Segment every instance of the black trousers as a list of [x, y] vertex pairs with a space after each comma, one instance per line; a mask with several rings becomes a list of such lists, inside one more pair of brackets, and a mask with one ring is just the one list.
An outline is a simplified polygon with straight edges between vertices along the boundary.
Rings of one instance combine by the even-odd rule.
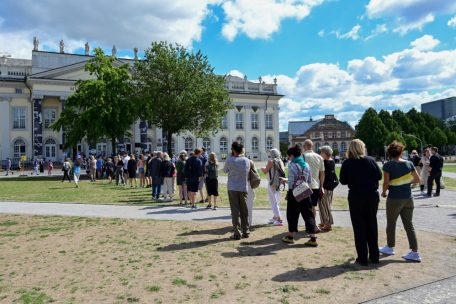
[[432, 171], [428, 178], [427, 183], [427, 194], [430, 195], [432, 194], [433, 183], [435, 179], [436, 187], [436, 195], [439, 195], [440, 193], [440, 189], [441, 185], [440, 184], [441, 182], [442, 172], [435, 172], [434, 174]]
[[378, 238], [377, 211], [378, 211], [379, 197], [378, 193], [365, 197], [348, 197], [350, 213], [354, 234], [355, 244], [358, 257], [357, 260], [361, 263], [367, 263], [368, 259], [375, 262], [379, 260]]
[[314, 216], [312, 210], [312, 205], [311, 198], [309, 197], [298, 203], [293, 195], [292, 190], [289, 190], [287, 194], [287, 211], [286, 213], [288, 225], [288, 232], [298, 232], [298, 227], [299, 215], [301, 215], [305, 223], [306, 231], [309, 233], [315, 233], [316, 229], [316, 225]]
[[63, 171], [64, 173], [62, 181], [63, 182], [67, 176], [69, 182], [71, 182], [71, 180], [69, 174], [69, 170], [65, 170]]

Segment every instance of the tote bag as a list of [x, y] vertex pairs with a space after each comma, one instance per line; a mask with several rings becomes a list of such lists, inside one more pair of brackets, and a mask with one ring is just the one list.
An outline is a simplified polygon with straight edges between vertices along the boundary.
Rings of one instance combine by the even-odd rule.
[[305, 181], [304, 172], [301, 167], [297, 164], [296, 165], [298, 169], [299, 175], [294, 184], [293, 191], [292, 190], [294, 198], [295, 196], [296, 201], [300, 202], [307, 198], [311, 196], [313, 192], [309, 184]]

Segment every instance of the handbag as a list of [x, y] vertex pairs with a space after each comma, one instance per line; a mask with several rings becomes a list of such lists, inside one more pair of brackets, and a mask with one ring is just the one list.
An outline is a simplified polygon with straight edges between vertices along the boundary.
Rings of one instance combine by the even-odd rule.
[[253, 189], [258, 188], [261, 182], [261, 178], [258, 173], [253, 162], [251, 161], [250, 161], [249, 180], [251, 188]]
[[302, 169], [300, 168], [298, 164], [296, 164], [296, 165], [298, 169], [299, 175], [294, 184], [294, 186], [292, 192], [297, 202], [300, 202], [307, 198], [311, 196], [313, 192], [311, 188], [307, 182], [305, 180], [304, 173]]

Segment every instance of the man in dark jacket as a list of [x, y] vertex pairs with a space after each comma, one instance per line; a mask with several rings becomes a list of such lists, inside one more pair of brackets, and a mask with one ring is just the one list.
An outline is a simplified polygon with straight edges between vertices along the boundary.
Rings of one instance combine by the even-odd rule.
[[433, 196], [439, 196], [440, 194], [442, 171], [442, 169], [444, 160], [443, 159], [438, 152], [438, 148], [436, 147], [432, 147], [432, 151], [433, 155], [430, 158], [430, 173], [427, 182], [427, 196], [432, 196], [432, 189], [434, 180], [435, 180], [436, 186], [436, 192]]
[[150, 160], [148, 168], [150, 173], [150, 177], [152, 178], [152, 198], [156, 201], [158, 201], [160, 193], [161, 193], [161, 187], [163, 180], [161, 167], [162, 161], [162, 152], [157, 152], [155, 157]]
[[184, 173], [186, 178], [187, 187], [192, 209], [196, 209], [195, 198], [198, 191], [199, 185], [203, 178], [203, 169], [202, 162], [200, 158], [202, 151], [201, 149], [197, 148], [194, 152], [193, 156], [189, 158], [186, 162], [184, 169]]

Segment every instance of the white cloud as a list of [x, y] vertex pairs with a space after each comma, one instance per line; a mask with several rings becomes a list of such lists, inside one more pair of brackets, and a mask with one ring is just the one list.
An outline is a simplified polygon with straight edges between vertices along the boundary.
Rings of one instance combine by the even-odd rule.
[[436, 39], [431, 35], [425, 35], [421, 37], [412, 42], [411, 43], [410, 45], [419, 50], [430, 50], [435, 48], [441, 42], [437, 39]]
[[367, 41], [379, 35], [388, 31], [388, 28], [386, 24], [377, 24], [375, 29], [370, 32], [372, 33], [363, 40]]
[[401, 109], [405, 111], [411, 108], [420, 109], [421, 103], [456, 95], [456, 49], [437, 51], [431, 50], [439, 43], [431, 36], [412, 41], [411, 47], [398, 52], [392, 53], [381, 58], [368, 57], [349, 61], [346, 68], [342, 68], [338, 65], [325, 63], [315, 63], [301, 66], [294, 76], [282, 75], [267, 75], [262, 78], [267, 82], [271, 82], [276, 77], [278, 81], [278, 91], [287, 96], [280, 103], [280, 124], [281, 130], [286, 130], [288, 120], [294, 120], [307, 119], [311, 116], [316, 117], [326, 114], [334, 113], [340, 119], [345, 120], [354, 126], [367, 108], [372, 107], [378, 109]]
[[58, 42], [63, 38], [67, 49], [83, 48], [85, 41], [89, 41], [92, 46], [102, 46], [111, 48], [114, 43], [119, 50], [124, 49], [132, 50], [134, 46], [145, 49], [153, 41], [166, 40], [170, 42], [177, 42], [186, 46], [191, 46], [192, 42], [200, 39], [203, 28], [201, 23], [210, 13], [210, 4], [219, 4], [221, 0], [195, 0], [190, 2], [186, 0], [174, 0], [170, 2], [164, 2], [160, 0], [134, 0], [116, 2], [114, 6], [112, 1], [106, 0], [93, 1], [89, 0], [71, 1], [64, 1], [44, 0], [40, 1], [26, 0], [20, 1], [4, 0], [1, 5], [9, 10], [0, 11], [0, 39], [7, 43], [0, 43], [1, 51], [9, 51], [16, 57], [30, 57], [33, 36], [38, 36], [42, 44], [57, 49]]
[[456, 28], [456, 16], [452, 17], [448, 22], [447, 25], [452, 28]]
[[301, 20], [310, 14], [312, 8], [324, 2], [324, 0], [288, 0], [284, 1], [274, 0], [226, 0], [222, 5], [225, 15], [226, 22], [223, 26], [222, 33], [227, 40], [232, 41], [241, 33], [252, 39], [268, 39], [274, 33], [279, 31], [282, 20], [289, 19]]
[[227, 75], [236, 76], [242, 78], [244, 78], [244, 74], [241, 72], [237, 70], [232, 70], [228, 72]]
[[456, 12], [456, 2], [453, 0], [435, 0], [431, 1], [427, 0], [404, 0], [400, 1], [394, 0], [371, 0], [366, 7], [367, 16], [371, 19], [382, 18], [393, 18], [396, 27], [394, 31], [404, 34], [411, 30], [420, 29], [425, 25], [434, 21], [436, 15], [441, 14], [446, 14]]
[[318, 36], [320, 37], [323, 37], [325, 34], [325, 30], [321, 30], [318, 32]]
[[344, 34], [339, 34], [337, 31], [336, 34], [337, 38], [340, 39], [350, 39], [355, 40], [359, 39], [359, 31], [361, 30], [361, 26], [359, 25], [355, 25], [350, 31]]

